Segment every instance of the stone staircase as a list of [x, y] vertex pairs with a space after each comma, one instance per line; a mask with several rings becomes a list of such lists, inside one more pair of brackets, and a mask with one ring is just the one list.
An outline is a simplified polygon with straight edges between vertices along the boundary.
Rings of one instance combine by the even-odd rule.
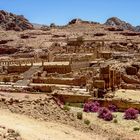
[[30, 82], [31, 77], [32, 79], [33, 74], [37, 72], [38, 71], [40, 71], [44, 68], [40, 66], [32, 66], [30, 69], [20, 75], [23, 77], [23, 80], [18, 80], [15, 84], [14, 86], [18, 87], [22, 87], [27, 86]]

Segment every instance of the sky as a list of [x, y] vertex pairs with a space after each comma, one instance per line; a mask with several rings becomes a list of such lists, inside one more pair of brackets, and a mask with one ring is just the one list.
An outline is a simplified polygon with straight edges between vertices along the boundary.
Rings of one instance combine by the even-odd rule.
[[108, 18], [113, 17], [117, 17], [134, 25], [140, 25], [140, 0], [0, 0], [0, 10], [4, 10], [20, 15], [24, 15], [30, 22], [34, 23], [45, 24], [49, 25], [50, 23], [54, 23], [58, 25], [63, 25], [67, 24], [70, 20], [76, 18], [80, 18], [84, 20], [94, 21], [102, 23], [104, 23]]

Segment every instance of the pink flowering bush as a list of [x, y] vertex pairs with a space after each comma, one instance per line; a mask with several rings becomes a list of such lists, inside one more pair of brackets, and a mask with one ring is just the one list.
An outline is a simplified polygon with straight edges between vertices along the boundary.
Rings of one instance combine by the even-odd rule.
[[116, 106], [112, 104], [111, 103], [108, 107], [108, 109], [112, 112], [117, 112], [118, 110], [117, 106]]
[[126, 110], [124, 116], [125, 119], [129, 120], [133, 119], [137, 119], [138, 117], [139, 111], [133, 108], [130, 108]]
[[98, 112], [99, 108], [100, 108], [100, 104], [96, 101], [94, 102], [88, 102], [84, 104], [84, 111], [87, 112]]
[[108, 108], [104, 107], [103, 107], [99, 109], [98, 113], [98, 117], [104, 119], [106, 121], [111, 121], [113, 118], [113, 116], [111, 112]]

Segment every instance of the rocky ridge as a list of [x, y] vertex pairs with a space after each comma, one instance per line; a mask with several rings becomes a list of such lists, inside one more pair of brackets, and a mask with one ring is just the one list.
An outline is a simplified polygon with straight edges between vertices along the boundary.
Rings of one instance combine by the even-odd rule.
[[124, 21], [116, 17], [112, 17], [108, 19], [107, 20], [105, 23], [105, 25], [112, 26], [118, 28], [122, 30], [127, 30], [137, 32], [135, 31], [139, 32], [140, 31], [140, 27], [139, 26], [135, 26], [137, 27], [131, 25], [131, 24]]
[[9, 30], [21, 31], [29, 29], [33, 29], [33, 25], [22, 15], [16, 15], [12, 13], [7, 12], [3, 10], [0, 10], [0, 26], [2, 29]]

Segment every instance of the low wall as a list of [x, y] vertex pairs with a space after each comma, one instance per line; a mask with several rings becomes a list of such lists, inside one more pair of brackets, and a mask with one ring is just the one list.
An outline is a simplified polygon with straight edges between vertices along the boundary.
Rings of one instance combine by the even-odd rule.
[[84, 103], [90, 98], [92, 97], [89, 95], [73, 95], [59, 94], [54, 94], [53, 96], [57, 98], [58, 98], [65, 103]]
[[71, 65], [72, 70], [75, 70], [83, 68], [88, 67], [90, 66], [90, 62], [86, 61], [88, 62], [73, 62]]
[[32, 66], [8, 66], [7, 70], [8, 74], [11, 73], [23, 73], [28, 70], [30, 70], [28, 69]]
[[52, 86], [46, 85], [31, 85], [30, 87], [34, 90], [38, 92], [38, 91], [41, 92], [47, 92], [51, 93], [52, 91]]
[[46, 66], [48, 65], [44, 66], [43, 70], [46, 71], [48, 72], [46, 73], [55, 73], [64, 74], [72, 72], [71, 71], [71, 66], [69, 65], [54, 65], [50, 66], [52, 65]]
[[140, 102], [135, 102], [127, 100], [117, 99], [90, 99], [88, 100], [94, 101], [98, 101], [101, 105], [102, 106], [107, 107], [111, 104], [115, 105], [116, 107], [117, 105], [118, 110], [121, 111], [125, 111], [127, 109], [132, 107], [133, 108], [140, 110]]
[[86, 79], [83, 77], [75, 79], [73, 78], [43, 78], [39, 77], [41, 78], [33, 78], [33, 81], [31, 82], [35, 83], [39, 83], [52, 84], [69, 85], [80, 86], [85, 86], [86, 84]]

